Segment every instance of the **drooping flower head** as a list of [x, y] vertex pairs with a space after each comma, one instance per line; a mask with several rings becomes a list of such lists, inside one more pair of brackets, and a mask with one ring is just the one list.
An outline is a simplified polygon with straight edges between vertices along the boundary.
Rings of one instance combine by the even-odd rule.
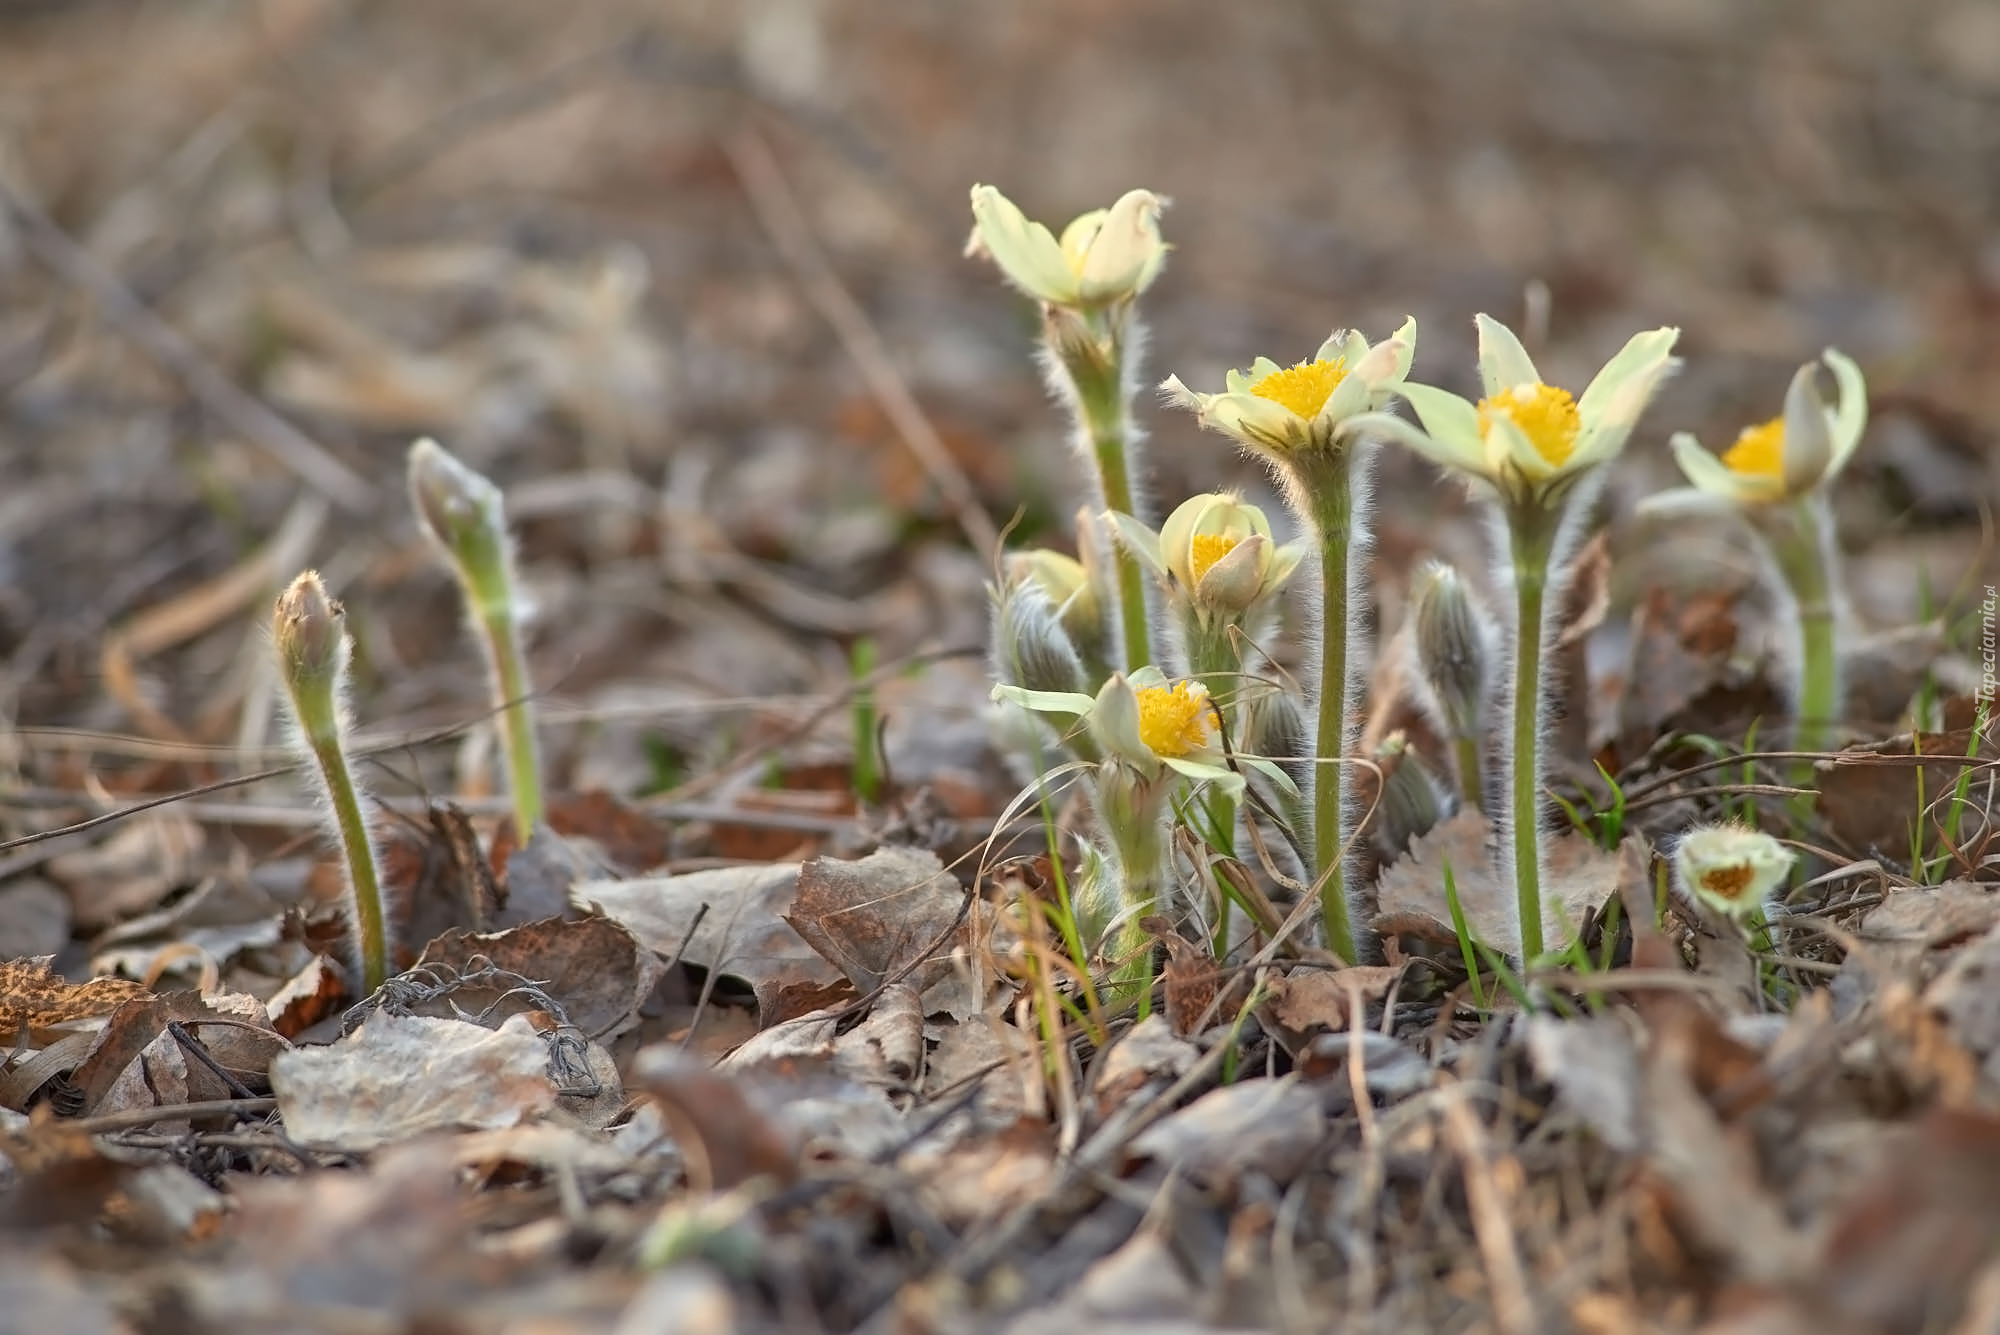
[[1159, 232], [1159, 216], [1167, 201], [1144, 189], [1129, 190], [1109, 208], [1090, 211], [1071, 221], [1058, 239], [1046, 225], [1029, 220], [1021, 209], [994, 187], [975, 184], [970, 193], [975, 226], [967, 245], [967, 254], [988, 256], [1023, 293], [1052, 306], [1088, 309], [1130, 300], [1145, 290], [1160, 273], [1168, 249]]
[[1248, 371], [1230, 370], [1223, 394], [1205, 394], [1189, 390], [1177, 376], [1168, 378], [1160, 388], [1169, 402], [1196, 412], [1203, 426], [1230, 436], [1255, 451], [1280, 459], [1304, 450], [1337, 448], [1344, 424], [1357, 416], [1385, 408], [1408, 374], [1416, 346], [1416, 324], [1409, 318], [1390, 339], [1373, 346], [1358, 331], [1337, 331], [1320, 346], [1313, 359], [1287, 368], [1260, 356]]
[[1515, 335], [1500, 323], [1482, 314], [1477, 319], [1482, 398], [1476, 403], [1428, 385], [1404, 384], [1398, 390], [1420, 418], [1422, 430], [1383, 414], [1355, 424], [1398, 439], [1446, 468], [1489, 485], [1510, 506], [1554, 507], [1585, 474], [1619, 454], [1648, 402], [1678, 361], [1670, 354], [1679, 330], [1662, 328], [1635, 335], [1593, 379], [1580, 398], [1545, 382]]
[[1783, 885], [1796, 860], [1796, 855], [1769, 835], [1742, 825], [1719, 824], [1693, 827], [1682, 836], [1675, 849], [1674, 870], [1684, 891], [1727, 916], [1740, 920], [1763, 908]]
[[1855, 362], [1831, 347], [1820, 358], [1832, 370], [1838, 391], [1838, 403], [1829, 407], [1821, 393], [1819, 361], [1804, 363], [1793, 376], [1780, 417], [1742, 429], [1733, 445], [1716, 457], [1688, 432], [1675, 433], [1671, 442], [1675, 457], [1695, 492], [1670, 492], [1654, 500], [1657, 506], [1710, 496], [1740, 506], [1761, 506], [1803, 497], [1830, 482], [1844, 468], [1860, 441], [1868, 418], [1867, 385]]

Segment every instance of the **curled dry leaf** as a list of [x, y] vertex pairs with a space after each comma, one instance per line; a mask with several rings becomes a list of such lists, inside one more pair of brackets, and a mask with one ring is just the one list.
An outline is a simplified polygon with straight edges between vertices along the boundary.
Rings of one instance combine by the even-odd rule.
[[760, 1109], [741, 1078], [710, 1069], [704, 1062], [671, 1045], [660, 1044], [643, 1050], [636, 1060], [634, 1086], [651, 1096], [666, 1120], [687, 1163], [690, 1184], [696, 1192], [726, 1191], [757, 1178], [770, 1178], [782, 1184], [792, 1181], [798, 1173], [800, 1147], [792, 1132]]
[[1355, 966], [1337, 970], [1299, 968], [1285, 974], [1271, 976], [1266, 982], [1267, 1001], [1257, 1009], [1260, 1020], [1295, 1057], [1313, 1034], [1329, 1031], [1344, 1032], [1353, 1025], [1352, 1004], [1358, 998], [1363, 1005], [1382, 1002], [1403, 972], [1403, 966]]
[[572, 904], [618, 921], [656, 955], [745, 980], [756, 992], [762, 1024], [777, 1022], [787, 990], [822, 989], [841, 980], [843, 975], [816, 952], [784, 918], [798, 892], [800, 868], [794, 863], [730, 868], [670, 877], [580, 882], [571, 889]]
[[329, 965], [323, 957], [315, 955], [266, 1002], [266, 1013], [275, 1031], [287, 1038], [293, 1038], [331, 1015], [345, 995], [345, 985], [338, 971]]
[[548, 1076], [548, 1047], [523, 1016], [512, 1017], [497, 1030], [458, 1020], [376, 1013], [349, 1036], [328, 1047], [299, 1049], [280, 1055], [271, 1065], [271, 1083], [289, 1134], [303, 1143], [353, 1150], [377, 1148], [432, 1130], [507, 1128], [547, 1111], [555, 1102], [555, 1088]]
[[985, 1009], [999, 984], [975, 949], [967, 894], [929, 850], [891, 847], [851, 863], [823, 857], [812, 859], [800, 871], [798, 893], [785, 918], [801, 937], [845, 975], [859, 992], [868, 993], [891, 979], [908, 981], [922, 993], [925, 1014], [947, 1014], [960, 1021]]
[[[1440, 945], [1455, 945], [1457, 940], [1446, 892], [1445, 869], [1449, 867], [1456, 896], [1470, 932], [1483, 945], [1506, 954], [1519, 954], [1514, 885], [1490, 860], [1491, 826], [1480, 812], [1465, 809], [1414, 843], [1406, 856], [1385, 870], [1378, 885], [1379, 911], [1373, 925], [1383, 934], [1406, 934]], [[1558, 948], [1603, 905], [1619, 885], [1620, 861], [1572, 832], [1547, 839], [1542, 877], [1545, 940]]]
[[149, 995], [139, 983], [117, 978], [96, 978], [83, 983], [71, 983], [53, 972], [50, 955], [0, 962], [0, 1033], [11, 1047], [25, 1029], [28, 1042], [38, 1044], [55, 1040], [54, 1027], [109, 1015], [128, 1001]]
[[225, 993], [205, 998], [191, 991], [135, 998], [121, 1006], [106, 1025], [97, 1046], [72, 1075], [91, 1113], [229, 1097], [233, 1091], [199, 1060], [191, 1062], [167, 1026], [175, 1023], [219, 1065], [240, 1083], [260, 1091], [265, 1088], [267, 1067], [285, 1044], [270, 1026], [263, 1003], [244, 994]]
[[[435, 963], [463, 975], [475, 955], [490, 960], [498, 969], [536, 981], [542, 991], [564, 1008], [569, 1022], [591, 1040], [608, 1041], [638, 1024], [638, 1010], [662, 975], [664, 963], [629, 929], [615, 920], [595, 916], [578, 919], [551, 918], [492, 933], [448, 932], [427, 945], [417, 967]], [[498, 1000], [505, 989], [464, 988], [452, 994], [453, 1003], [463, 1010], [478, 1011]]]

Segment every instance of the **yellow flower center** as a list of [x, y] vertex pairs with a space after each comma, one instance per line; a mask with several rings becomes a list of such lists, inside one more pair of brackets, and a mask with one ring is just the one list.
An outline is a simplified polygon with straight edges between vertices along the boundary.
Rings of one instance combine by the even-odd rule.
[[1190, 556], [1190, 574], [1197, 584], [1203, 579], [1210, 569], [1240, 545], [1241, 538], [1216, 534], [1197, 534], [1192, 537]]
[[1703, 888], [1719, 898], [1732, 903], [1738, 901], [1754, 880], [1753, 870], [1747, 863], [1733, 866], [1714, 868], [1701, 873], [1700, 878]]
[[1314, 419], [1348, 374], [1344, 357], [1330, 360], [1316, 360], [1266, 374], [1250, 387], [1251, 394], [1279, 404], [1303, 419]]
[[1738, 474], [1779, 479], [1783, 474], [1784, 421], [1781, 417], [1742, 430], [1735, 443], [1721, 456], [1724, 465]]
[[1212, 721], [1206, 693], [1191, 691], [1189, 681], [1179, 681], [1171, 687], [1141, 687], [1136, 692], [1139, 709], [1139, 733], [1144, 744], [1158, 756], [1178, 758], [1205, 746]]
[[1535, 383], [1519, 385], [1482, 400], [1477, 406], [1481, 436], [1486, 436], [1495, 418], [1504, 417], [1520, 429], [1534, 448], [1551, 467], [1559, 468], [1568, 462], [1575, 448], [1581, 427], [1580, 415], [1571, 393], [1557, 387]]

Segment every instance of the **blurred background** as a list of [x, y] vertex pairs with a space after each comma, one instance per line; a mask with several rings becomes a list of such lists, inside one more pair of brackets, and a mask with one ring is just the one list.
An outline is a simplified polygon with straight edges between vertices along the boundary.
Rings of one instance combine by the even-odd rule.
[[[1879, 627], [1910, 622], [1995, 565], [1981, 529], [2000, 484], [2000, 7], [1989, 0], [1277, 0], [1222, 6], [1187, 0], [817, 0], [381, 3], [311, 0], [4, 3], [0, 12], [0, 704], [16, 720], [255, 750], [267, 744], [270, 686], [259, 648], [271, 590], [312, 563], [346, 596], [361, 655], [365, 722], [411, 728], [465, 719], [481, 699], [476, 655], [458, 632], [449, 584], [416, 542], [399, 480], [409, 439], [430, 433], [508, 487], [542, 621], [534, 657], [565, 778], [626, 793], [671, 786], [755, 732], [754, 709], [838, 688], [863, 638], [882, 658], [982, 642], [988, 570], [908, 444], [913, 404], [997, 524], [1020, 512], [1017, 539], [1066, 543], [1070, 459], [1032, 363], [1033, 312], [963, 250], [969, 185], [988, 181], [1055, 226], [1140, 184], [1170, 197], [1171, 266], [1148, 298], [1148, 374], [1206, 387], [1259, 354], [1296, 362], [1341, 325], [1381, 337], [1409, 312], [1422, 322], [1418, 377], [1468, 389], [1475, 311], [1528, 325], [1549, 379], [1577, 387], [1635, 329], [1675, 323], [1688, 364], [1639, 429], [1609, 497], [1615, 511], [1673, 479], [1666, 434], [1691, 427], [1715, 445], [1776, 412], [1793, 367], [1831, 342], [1860, 359], [1876, 395], [1870, 438], [1839, 494], [1860, 611]], [[917, 771], [949, 769], [977, 747], [981, 665], [956, 659], [894, 686], [890, 756]], [[1434, 545], [1476, 562], [1476, 529], [1442, 524], [1464, 501], [1413, 460], [1384, 457], [1379, 561], [1385, 610], [1413, 557]], [[1225, 481], [1264, 486], [1221, 440], [1146, 402], [1152, 495], [1164, 504]], [[1696, 582], [1742, 558], [1712, 534], [1619, 525], [1621, 600], [1659, 568]]]

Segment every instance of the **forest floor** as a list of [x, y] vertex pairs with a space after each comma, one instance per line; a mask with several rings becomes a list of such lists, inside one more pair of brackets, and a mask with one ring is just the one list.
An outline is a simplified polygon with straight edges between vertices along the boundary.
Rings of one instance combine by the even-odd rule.
[[[1409, 1331], [1976, 1332], [2000, 1327], [2000, 879], [1991, 688], [2000, 443], [2000, 16], [1983, 0], [1407, 0], [1388, 6], [1076, 0], [426, 6], [0, 0], [0, 1032], [0, 1327], [68, 1332]], [[1215, 957], [1197, 892], [1161, 926], [1162, 988], [1141, 1007], [1084, 978], [1047, 925], [1090, 816], [1076, 801], [1022, 820], [1022, 769], [996, 742], [987, 646], [994, 541], [1072, 549], [1081, 474], [1034, 361], [1035, 312], [964, 248], [975, 181], [1058, 223], [1140, 185], [1172, 198], [1142, 377], [1212, 388], [1257, 356], [1302, 361], [1332, 328], [1422, 327], [1416, 378], [1471, 391], [1476, 311], [1517, 323], [1552, 381], [1578, 385], [1637, 329], [1677, 325], [1683, 360], [1614, 468], [1564, 631], [1554, 790], [1569, 807], [1580, 949], [1522, 979], [1460, 952], [1438, 863], [1482, 852], [1461, 825], [1378, 851], [1382, 939], [1367, 964], [1336, 968], [1272, 868], [1243, 861], [1280, 916]], [[1832, 491], [1848, 620], [1840, 750], [1789, 754], [1787, 607], [1729, 524], [1638, 516], [1637, 501], [1678, 482], [1669, 433], [1720, 443], [1777, 412], [1794, 368], [1836, 345], [1868, 374], [1869, 432]], [[396, 977], [370, 997], [349, 964], [340, 869], [279, 717], [271, 599], [309, 566], [342, 601], [354, 643], [352, 713], [393, 905]], [[527, 653], [550, 812], [527, 847], [515, 833], [480, 651], [407, 503], [403, 460], [428, 435], [502, 486], [534, 619]], [[1437, 555], [1498, 596], [1478, 507], [1407, 451], [1379, 456], [1368, 618], [1390, 662], [1418, 561]], [[1750, 938], [1667, 888], [1674, 839], [1720, 818], [1758, 825], [1800, 858], [1770, 933]], [[1142, 392], [1152, 519], [1195, 491], [1234, 486], [1288, 525], [1263, 470]], [[1386, 668], [1363, 711], [1372, 739], [1408, 722]], [[1457, 893], [1504, 906], [1512, 888], [1471, 875]]]

